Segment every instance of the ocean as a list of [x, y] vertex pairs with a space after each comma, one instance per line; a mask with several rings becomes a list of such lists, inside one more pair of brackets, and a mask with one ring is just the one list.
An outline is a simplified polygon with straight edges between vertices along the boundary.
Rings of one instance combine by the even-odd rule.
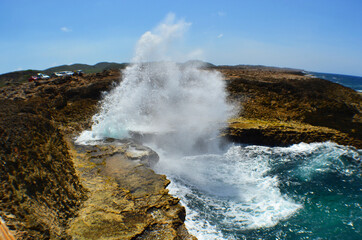
[[319, 78], [331, 81], [342, 85], [353, 89], [357, 91], [362, 92], [362, 77], [356, 76], [346, 75], [338, 74], [324, 73], [312, 72], [308, 72], [308, 74], [310, 74], [318, 78]]
[[171, 181], [170, 193], [180, 198], [187, 211], [186, 224], [189, 231], [199, 239], [346, 239], [362, 239], [362, 211], [361, 150], [326, 142], [326, 143], [299, 144], [288, 147], [269, 147], [250, 145], [232, 145], [224, 153], [189, 156], [174, 161], [169, 157], [161, 156], [161, 161], [156, 168], [157, 173], [166, 174]]

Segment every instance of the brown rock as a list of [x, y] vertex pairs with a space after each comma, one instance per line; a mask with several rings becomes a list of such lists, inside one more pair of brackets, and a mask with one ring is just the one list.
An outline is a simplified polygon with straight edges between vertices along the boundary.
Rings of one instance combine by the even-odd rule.
[[[238, 141], [247, 142], [249, 138], [251, 143], [257, 143], [271, 145], [286, 145], [305, 141], [309, 142], [330, 140], [342, 144], [346, 144], [361, 148], [362, 132], [362, 96], [354, 90], [326, 80], [318, 79], [303, 75], [302, 71], [283, 69], [256, 67], [252, 68], [234, 67], [216, 67], [215, 69], [221, 71], [225, 77], [229, 94], [229, 100], [233, 102], [239, 107], [240, 111], [237, 117], [252, 121], [260, 121], [283, 122], [289, 125], [290, 133], [282, 129], [268, 128], [260, 128], [263, 130], [240, 129], [239, 133], [240, 139], [236, 139], [235, 130], [232, 139]], [[293, 123], [309, 126], [324, 127], [309, 133], [302, 132], [297, 128], [293, 129]], [[283, 139], [282, 143], [279, 139]]]
[[83, 183], [89, 190], [89, 198], [84, 204], [77, 217], [71, 223], [68, 233], [77, 239], [98, 239], [102, 238], [113, 239], [196, 239], [187, 232], [184, 225], [185, 210], [179, 203], [179, 199], [172, 197], [166, 188], [169, 183], [165, 176], [156, 174], [146, 166], [158, 155], [150, 149], [131, 141], [116, 141], [108, 140], [107, 145], [85, 146], [75, 146], [72, 152], [75, 159], [76, 167], [81, 177]]
[[126, 144], [112, 140], [104, 146], [92, 147], [80, 153], [69, 151], [68, 143], [63, 140], [64, 134], [69, 138], [91, 126], [91, 116], [97, 111], [97, 103], [103, 91], [107, 91], [120, 80], [120, 73], [108, 71], [98, 75], [88, 75], [42, 81], [0, 88], [0, 166], [0, 215], [18, 239], [69, 239], [73, 237], [80, 239], [99, 239], [100, 237], [112, 239], [154, 239], [160, 237], [167, 239], [194, 239], [187, 231], [184, 226], [185, 211], [177, 199], [169, 195], [166, 187], [169, 183], [165, 176], [156, 175], [149, 167], [158, 161], [158, 155], [150, 149], [131, 142]]

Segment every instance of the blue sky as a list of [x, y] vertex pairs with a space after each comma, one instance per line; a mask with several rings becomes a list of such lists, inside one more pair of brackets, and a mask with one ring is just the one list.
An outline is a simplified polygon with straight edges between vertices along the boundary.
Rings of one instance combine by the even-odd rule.
[[151, 30], [171, 12], [175, 14], [177, 19], [183, 19], [191, 24], [179, 47], [181, 51], [195, 53], [188, 56], [221, 65], [252, 64], [299, 68], [312, 71], [338, 73], [362, 76], [362, 0], [226, 0], [190, 1], [102, 0], [0, 0], [0, 73], [29, 69], [43, 69], [63, 64], [82, 63], [93, 64], [102, 61], [129, 62], [132, 57], [135, 45], [140, 36], [147, 31]]

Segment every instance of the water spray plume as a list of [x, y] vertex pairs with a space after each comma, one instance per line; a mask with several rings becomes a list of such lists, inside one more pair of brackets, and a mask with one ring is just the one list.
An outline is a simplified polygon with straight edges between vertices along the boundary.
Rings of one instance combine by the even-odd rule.
[[[166, 53], [173, 43], [180, 39], [190, 24], [182, 20], [175, 22], [174, 15], [169, 15], [154, 31], [145, 33], [140, 39], [137, 44], [132, 64], [123, 71], [123, 81], [114, 89], [103, 98], [101, 105], [101, 111], [93, 117], [93, 124], [91, 134], [93, 138], [121, 138], [128, 137], [133, 134], [152, 136], [152, 142], [169, 150], [176, 151], [186, 154], [202, 148], [206, 151], [203, 141], [216, 138], [219, 130], [230, 116], [231, 108], [226, 101], [224, 82], [221, 74], [215, 71], [203, 70], [199, 62], [190, 62], [179, 64], [173, 61]], [[90, 133], [83, 133], [89, 137]], [[79, 138], [84, 139], [84, 135]]]

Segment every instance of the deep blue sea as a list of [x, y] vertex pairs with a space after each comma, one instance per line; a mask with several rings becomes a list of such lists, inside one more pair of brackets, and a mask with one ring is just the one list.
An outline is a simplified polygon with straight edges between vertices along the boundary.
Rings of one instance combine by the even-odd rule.
[[345, 75], [339, 74], [324, 73], [312, 72], [307, 72], [310, 74], [318, 78], [319, 78], [331, 81], [345, 86], [353, 89], [360, 92], [362, 91], [362, 77], [356, 76]]

